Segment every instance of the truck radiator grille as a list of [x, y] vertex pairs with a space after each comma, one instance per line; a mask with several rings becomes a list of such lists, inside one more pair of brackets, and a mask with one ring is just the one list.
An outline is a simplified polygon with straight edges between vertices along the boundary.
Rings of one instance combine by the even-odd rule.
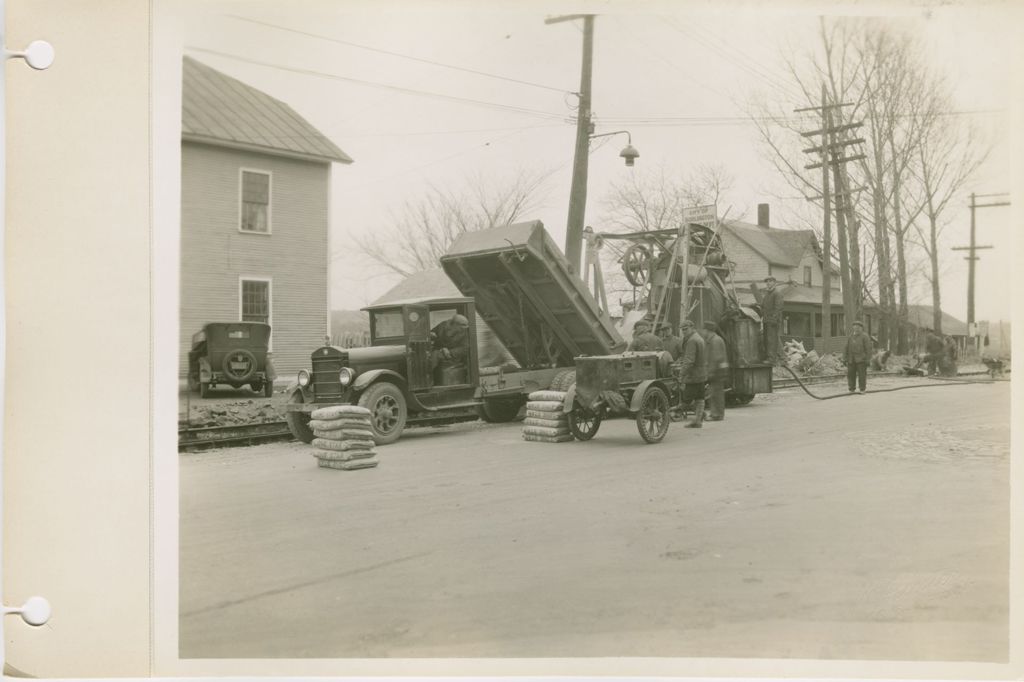
[[317, 402], [341, 399], [344, 391], [339, 379], [340, 370], [348, 364], [348, 355], [339, 356], [313, 359], [313, 387]]

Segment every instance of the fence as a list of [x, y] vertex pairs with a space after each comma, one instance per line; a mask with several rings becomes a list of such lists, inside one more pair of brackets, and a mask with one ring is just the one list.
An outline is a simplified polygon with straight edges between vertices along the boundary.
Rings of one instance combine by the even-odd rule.
[[346, 331], [331, 335], [331, 345], [346, 348], [365, 347], [370, 345], [370, 335], [369, 331]]

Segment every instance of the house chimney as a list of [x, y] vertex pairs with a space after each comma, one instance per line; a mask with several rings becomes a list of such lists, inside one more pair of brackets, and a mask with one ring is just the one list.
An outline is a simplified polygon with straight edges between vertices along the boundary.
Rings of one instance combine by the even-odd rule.
[[758, 217], [758, 226], [766, 229], [770, 227], [769, 210], [769, 204], [765, 203], [761, 203], [757, 205]]

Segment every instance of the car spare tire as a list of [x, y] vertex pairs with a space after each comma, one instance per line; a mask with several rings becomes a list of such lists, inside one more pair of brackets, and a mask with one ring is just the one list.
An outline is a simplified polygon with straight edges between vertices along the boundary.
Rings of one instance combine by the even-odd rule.
[[229, 380], [240, 383], [245, 383], [254, 375], [257, 369], [257, 361], [255, 355], [250, 351], [246, 349], [234, 349], [225, 355], [221, 368]]

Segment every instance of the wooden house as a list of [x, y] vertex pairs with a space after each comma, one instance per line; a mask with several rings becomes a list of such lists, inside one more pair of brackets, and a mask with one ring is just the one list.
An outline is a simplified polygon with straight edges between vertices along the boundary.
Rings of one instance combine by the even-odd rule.
[[289, 375], [307, 365], [310, 351], [320, 345], [329, 331], [329, 193], [333, 163], [349, 164], [353, 160], [287, 104], [191, 58], [184, 57], [182, 90], [180, 348], [179, 366], [184, 377], [191, 336], [209, 321], [261, 321], [272, 325], [271, 349], [279, 376]]

